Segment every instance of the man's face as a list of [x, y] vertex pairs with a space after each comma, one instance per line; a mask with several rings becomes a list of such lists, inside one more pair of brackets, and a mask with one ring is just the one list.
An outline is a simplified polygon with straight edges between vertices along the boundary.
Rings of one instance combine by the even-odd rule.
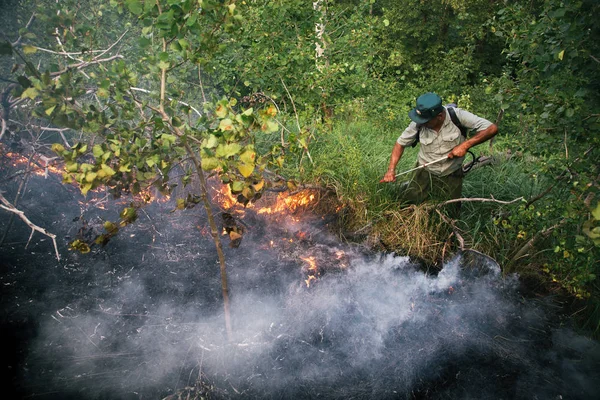
[[443, 113], [440, 113], [432, 119], [426, 123], [424, 124], [427, 128], [431, 129], [435, 128], [442, 119], [443, 117]]

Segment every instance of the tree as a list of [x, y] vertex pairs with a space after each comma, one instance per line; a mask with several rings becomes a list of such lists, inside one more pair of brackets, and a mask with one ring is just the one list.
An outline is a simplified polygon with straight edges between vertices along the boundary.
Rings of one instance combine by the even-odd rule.
[[[227, 332], [231, 337], [227, 280], [220, 234], [213, 216], [204, 172], [213, 171], [245, 202], [255, 200], [269, 184], [262, 175], [269, 163], [282, 163], [279, 153], [257, 153], [254, 136], [276, 132], [280, 126], [273, 120], [278, 111], [272, 103], [258, 110], [251, 108], [238, 111], [236, 99], [223, 99], [205, 104], [202, 112], [191, 105], [200, 101], [197, 95], [185, 90], [200, 65], [208, 65], [227, 43], [228, 37], [238, 29], [243, 19], [234, 1], [155, 1], [127, 0], [111, 2], [112, 9], [92, 0], [85, 8], [79, 8], [75, 2], [61, 2], [59, 11], [46, 20], [57, 41], [53, 49], [35, 46], [33, 40], [12, 42], [4, 38], [2, 53], [13, 57], [22, 64], [13, 70], [14, 80], [3, 92], [10, 106], [18, 102], [29, 102], [34, 116], [58, 126], [84, 132], [87, 139], [72, 145], [67, 142], [53, 145], [53, 149], [65, 162], [64, 183], [76, 183], [84, 194], [104, 184], [117, 196], [126, 191], [136, 194], [152, 186], [167, 194], [173, 186], [169, 175], [177, 167], [185, 170], [184, 185], [192, 180], [192, 168], [201, 188], [199, 196], [205, 207], [220, 263]], [[118, 19], [126, 28], [115, 41], [102, 47], [100, 29], [87, 23], [93, 17]], [[104, 243], [122, 227], [136, 219], [135, 207], [123, 209], [119, 223], [105, 223], [105, 234], [96, 239], [96, 243]], [[193, 198], [178, 200], [178, 208], [185, 208], [198, 201]], [[78, 241], [71, 246], [85, 251], [88, 244]], [[135, 34], [139, 50], [130, 41]]]

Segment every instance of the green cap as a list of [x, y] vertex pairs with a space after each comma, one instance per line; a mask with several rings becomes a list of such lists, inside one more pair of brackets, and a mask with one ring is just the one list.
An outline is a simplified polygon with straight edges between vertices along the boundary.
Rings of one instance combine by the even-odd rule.
[[409, 114], [410, 119], [418, 124], [423, 124], [429, 121], [439, 114], [444, 108], [442, 105], [442, 100], [437, 94], [433, 93], [425, 93], [417, 98], [416, 103], [416, 107], [409, 111], [408, 116]]

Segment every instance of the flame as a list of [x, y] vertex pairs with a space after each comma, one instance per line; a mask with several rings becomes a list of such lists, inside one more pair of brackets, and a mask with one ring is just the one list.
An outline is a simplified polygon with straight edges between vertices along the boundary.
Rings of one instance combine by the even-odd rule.
[[166, 194], [164, 195], [159, 192], [153, 188], [149, 187], [140, 191], [135, 197], [139, 200], [146, 203], [155, 203], [153, 202], [165, 203], [170, 200], [171, 196]]
[[[286, 212], [294, 213], [296, 211], [301, 207], [309, 205], [315, 200], [315, 195], [312, 193], [301, 192], [293, 195], [280, 194], [277, 198], [276, 204], [271, 207], [263, 207], [257, 210], [257, 214], [278, 214]], [[299, 218], [293, 218], [294, 221], [299, 221]]]
[[[63, 170], [49, 163], [51, 160], [44, 157], [36, 157], [39, 162], [44, 164], [44, 166], [37, 165], [33, 158], [31, 161], [33, 168], [31, 171], [33, 174], [47, 178], [49, 172], [54, 174], [61, 175]], [[16, 168], [28, 165], [30, 161], [27, 157], [13, 152], [8, 152], [5, 154], [11, 161], [11, 166]]]
[[304, 281], [309, 288], [312, 281], [316, 281], [318, 272], [315, 256], [309, 256], [307, 257], [299, 257], [308, 264], [308, 275], [306, 280]]
[[223, 208], [227, 210], [235, 207], [238, 203], [236, 198], [232, 194], [229, 185], [222, 185], [221, 188], [216, 191], [216, 195], [214, 200], [216, 200]]

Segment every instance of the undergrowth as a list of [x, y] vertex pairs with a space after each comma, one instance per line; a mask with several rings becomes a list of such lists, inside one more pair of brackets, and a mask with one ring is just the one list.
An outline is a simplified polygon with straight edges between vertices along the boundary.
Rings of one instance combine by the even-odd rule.
[[[515, 143], [497, 136], [492, 149], [487, 142], [472, 149], [476, 155], [489, 156], [493, 160], [490, 164], [475, 168], [465, 176], [462, 197], [493, 200], [463, 202], [460, 218], [451, 222], [442, 210], [430, 204], [401, 208], [398, 197], [399, 186], [410, 177], [410, 173], [389, 184], [379, 183], [388, 166], [391, 150], [403, 127], [396, 129], [382, 129], [367, 120], [355, 122], [343, 122], [321, 133], [310, 148], [312, 163], [304, 162], [302, 179], [334, 189], [346, 210], [343, 216], [344, 231], [351, 240], [363, 240], [371, 246], [416, 258], [430, 265], [439, 265], [450, 253], [459, 251], [459, 236], [465, 248], [473, 249], [494, 258], [506, 273], [517, 273], [538, 290], [565, 294], [581, 306], [580, 315], [585, 316], [582, 325], [597, 335], [600, 331], [600, 290], [594, 282], [598, 269], [598, 247], [585, 242], [575, 219], [565, 219], [565, 213], [572, 194], [565, 185], [555, 185], [555, 180], [544, 169], [544, 160], [512, 149]], [[407, 149], [396, 169], [397, 174], [414, 166], [418, 149]], [[579, 236], [578, 242], [568, 240], [574, 233]], [[502, 204], [494, 200], [511, 203]]]

